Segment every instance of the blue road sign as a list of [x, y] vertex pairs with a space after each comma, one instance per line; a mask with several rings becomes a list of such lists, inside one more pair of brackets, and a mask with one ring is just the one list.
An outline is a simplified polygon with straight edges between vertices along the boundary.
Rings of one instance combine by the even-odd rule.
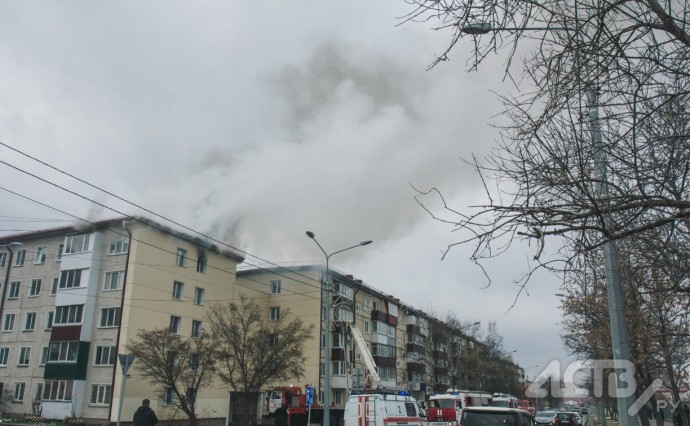
[[315, 389], [314, 386], [307, 386], [306, 389], [306, 402], [307, 406], [312, 406], [314, 403], [314, 393]]

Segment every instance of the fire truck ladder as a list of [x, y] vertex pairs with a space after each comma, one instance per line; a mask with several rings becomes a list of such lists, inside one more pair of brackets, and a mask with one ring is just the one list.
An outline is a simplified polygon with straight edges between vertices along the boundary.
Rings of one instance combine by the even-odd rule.
[[354, 324], [350, 324], [350, 329], [353, 336], [355, 342], [358, 348], [364, 359], [365, 364], [372, 378], [373, 383], [377, 384], [380, 382], [380, 378], [376, 370], [376, 365], [373, 358], [363, 337], [359, 329]]

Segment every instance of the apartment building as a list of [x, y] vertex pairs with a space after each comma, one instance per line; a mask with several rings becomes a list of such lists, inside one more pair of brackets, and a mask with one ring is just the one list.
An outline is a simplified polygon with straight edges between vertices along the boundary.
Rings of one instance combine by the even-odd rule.
[[[117, 420], [122, 373], [116, 361], [117, 355], [126, 353], [126, 345], [143, 329], [169, 327], [171, 332], [190, 337], [202, 330], [208, 300], [230, 300], [235, 297], [235, 270], [243, 258], [230, 250], [215, 246], [206, 241], [166, 229], [151, 221], [117, 219], [8, 236], [0, 243], [0, 272], [4, 277], [0, 307], [0, 387], [13, 396], [7, 413], [18, 415], [34, 414], [49, 418], [80, 417], [91, 423], [109, 423]], [[152, 386], [138, 376], [135, 360], [126, 383], [122, 404], [122, 420], [127, 422], [143, 398], [149, 398], [160, 419], [172, 418], [174, 414], [165, 395], [159, 397]], [[197, 397], [199, 412], [213, 413], [211, 417], [226, 418], [228, 410], [228, 392], [220, 384], [201, 391]]]
[[[364, 338], [375, 363], [381, 386], [406, 388], [417, 398], [423, 399], [436, 388], [441, 391], [450, 386], [459, 386], [448, 375], [449, 358], [445, 356], [449, 327], [440, 321], [409, 305], [368, 285], [348, 274], [330, 268], [331, 300], [330, 370], [331, 374], [329, 399], [335, 408], [343, 408], [348, 394], [351, 390], [363, 387], [366, 383], [365, 362], [353, 339], [350, 327], [356, 327]], [[305, 376], [292, 382], [317, 386], [322, 401], [325, 354], [325, 307], [321, 298], [322, 280], [326, 269], [321, 265], [302, 265], [286, 267], [240, 268], [237, 273], [238, 291], [264, 292], [268, 317], [290, 310], [291, 315], [300, 315], [307, 326], [312, 325], [321, 332], [304, 345], [308, 360], [305, 366]], [[473, 347], [477, 342], [461, 333], [456, 333], [451, 339], [467, 348]]]

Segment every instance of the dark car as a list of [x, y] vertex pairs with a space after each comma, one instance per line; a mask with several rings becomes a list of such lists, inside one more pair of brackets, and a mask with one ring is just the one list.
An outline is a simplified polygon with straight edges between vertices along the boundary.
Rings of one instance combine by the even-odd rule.
[[553, 422], [553, 426], [578, 426], [577, 418], [575, 414], [571, 412], [557, 412], [554, 417]]
[[462, 409], [460, 424], [463, 426], [535, 426], [532, 414], [525, 410], [515, 408], [470, 406]]

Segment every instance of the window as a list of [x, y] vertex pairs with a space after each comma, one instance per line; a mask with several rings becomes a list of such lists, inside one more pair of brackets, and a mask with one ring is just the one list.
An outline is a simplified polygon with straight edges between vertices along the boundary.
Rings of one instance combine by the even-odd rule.
[[17, 365], [20, 366], [29, 366], [31, 348], [29, 347], [21, 347], [19, 353], [19, 355]]
[[12, 266], [19, 267], [23, 266], [25, 259], [26, 254], [26, 250], [17, 250], [15, 253], [14, 265]]
[[345, 362], [343, 361], [332, 361], [332, 374], [335, 375], [345, 375]]
[[111, 255], [124, 254], [128, 252], [129, 244], [129, 237], [125, 235], [120, 235], [110, 242], [109, 254]]
[[114, 307], [112, 308], [101, 308], [101, 314], [100, 327], [115, 327], [119, 326], [120, 322], [120, 307]]
[[197, 265], [197, 272], [204, 273], [206, 273], [207, 269], [207, 259], [205, 253], [200, 253], [198, 254]]
[[0, 347], [0, 366], [4, 367], [8, 365], [7, 364], [9, 356], [9, 347]]
[[196, 388], [188, 388], [187, 393], [187, 399], [188, 403], [193, 404], [196, 398]]
[[101, 366], [111, 366], [115, 365], [116, 347], [114, 346], [97, 346], [96, 349], [95, 356], [94, 365]]
[[175, 334], [180, 334], [181, 320], [181, 318], [177, 316], [171, 316], [170, 321], [170, 333]]
[[54, 324], [57, 325], [76, 324], [80, 324], [82, 320], [83, 305], [67, 305], [56, 307], [54, 318]]
[[194, 304], [198, 305], [202, 305], [204, 302], [204, 289], [202, 288], [197, 287], [195, 290], [194, 300]]
[[164, 393], [164, 404], [168, 405], [172, 405], [174, 401], [174, 395], [173, 391], [171, 387], [166, 387]]
[[60, 342], [50, 342], [49, 347], [48, 362], [76, 362], [78, 353], [78, 342], [74, 341], [64, 341]]
[[181, 300], [182, 298], [184, 285], [183, 283], [178, 281], [174, 281], [173, 286], [173, 290], [172, 295], [173, 299], [177, 300]]
[[372, 310], [377, 311], [379, 310], [379, 303], [375, 301], [372, 304]]
[[334, 333], [332, 334], [332, 338], [331, 347], [334, 348], [344, 348], [344, 342], [343, 335], [339, 333]]
[[189, 366], [189, 370], [193, 371], [197, 371], [198, 368], [200, 363], [200, 357], [198, 353], [194, 353], [190, 354]]
[[6, 252], [2, 252], [1, 254], [0, 252], [0, 268], [4, 268], [5, 266], [6, 261], [7, 257], [7, 253]]
[[[44, 365], [48, 362], [49, 354], [49, 346], [43, 346], [42, 349], [40, 364], [38, 364], [42, 366]], [[38, 395], [41, 395], [41, 393], [39, 390]]]
[[270, 307], [269, 310], [269, 318], [271, 321], [275, 321], [279, 320], [280, 316], [280, 307]]
[[179, 365], [180, 358], [178, 353], [174, 351], [168, 351], [167, 356], [167, 363], [169, 370], [173, 370], [180, 366]]
[[73, 385], [73, 380], [46, 380], [43, 391], [43, 400], [52, 401], [71, 401], [72, 397]]
[[31, 285], [29, 293], [29, 297], [36, 297], [40, 295], [42, 280], [40, 279], [34, 279], [31, 281]]
[[369, 333], [370, 331], [370, 325], [369, 321], [365, 321], [364, 324], [364, 329], [365, 333]]
[[89, 245], [89, 234], [78, 234], [76, 235], [71, 235], [67, 236], [65, 242], [64, 251], [66, 254], [79, 253], [83, 252], [88, 251]]
[[14, 394], [13, 395], [13, 400], [18, 402], [24, 400], [24, 396], [26, 383], [24, 382], [15, 382]]
[[47, 247], [43, 246], [44, 247], [38, 247], [37, 249], [36, 256], [34, 260], [34, 264], [41, 264], [45, 263], [47, 252]]
[[192, 330], [191, 337], [196, 338], [200, 337], [202, 328], [202, 322], [197, 320], [193, 320], [192, 323]]
[[281, 292], [281, 280], [271, 280], [271, 293], [274, 294], [280, 294]]
[[343, 392], [339, 390], [334, 390], [333, 393], [334, 399], [333, 401], [335, 405], [339, 405], [343, 403]]
[[11, 281], [10, 284], [9, 291], [7, 299], [9, 300], [14, 299], [18, 299], [20, 290], [20, 281]]
[[76, 269], [74, 270], [68, 270], [62, 271], [60, 277], [59, 288], [69, 288], [80, 287], [81, 275], [82, 269]]
[[46, 317], [46, 330], [51, 330], [49, 329], [53, 328], [53, 321], [55, 318], [55, 311], [50, 311]]
[[121, 270], [122, 271], [116, 271], [106, 272], [105, 279], [104, 290], [108, 291], [113, 290], [118, 290], [123, 288], [124, 279], [125, 271]]
[[57, 292], [59, 283], [59, 277], [54, 277], [52, 280], [51, 290], [50, 294], [54, 296]]
[[268, 337], [269, 342], [269, 346], [276, 346], [278, 343], [278, 335], [276, 334], [269, 334]]
[[187, 252], [188, 251], [180, 248], [177, 249], [176, 261], [176, 265], [182, 267], [186, 267]]
[[93, 384], [91, 387], [91, 392], [90, 403], [100, 405], [106, 405], [110, 404], [111, 400], [111, 385], [105, 384]]
[[9, 332], [13, 331], [14, 327], [15, 314], [11, 313], [13, 314], [6, 314], [4, 319], [3, 326], [3, 332]]
[[320, 377], [324, 377], [325, 366], [324, 362], [320, 362], [319, 367], [319, 375]]
[[62, 259], [64, 248], [64, 244], [58, 244], [57, 247], [56, 254], [56, 258], [55, 256], [56, 261], [61, 261]]
[[35, 329], [36, 317], [36, 312], [26, 312], [25, 317], [23, 331], [32, 331]]

